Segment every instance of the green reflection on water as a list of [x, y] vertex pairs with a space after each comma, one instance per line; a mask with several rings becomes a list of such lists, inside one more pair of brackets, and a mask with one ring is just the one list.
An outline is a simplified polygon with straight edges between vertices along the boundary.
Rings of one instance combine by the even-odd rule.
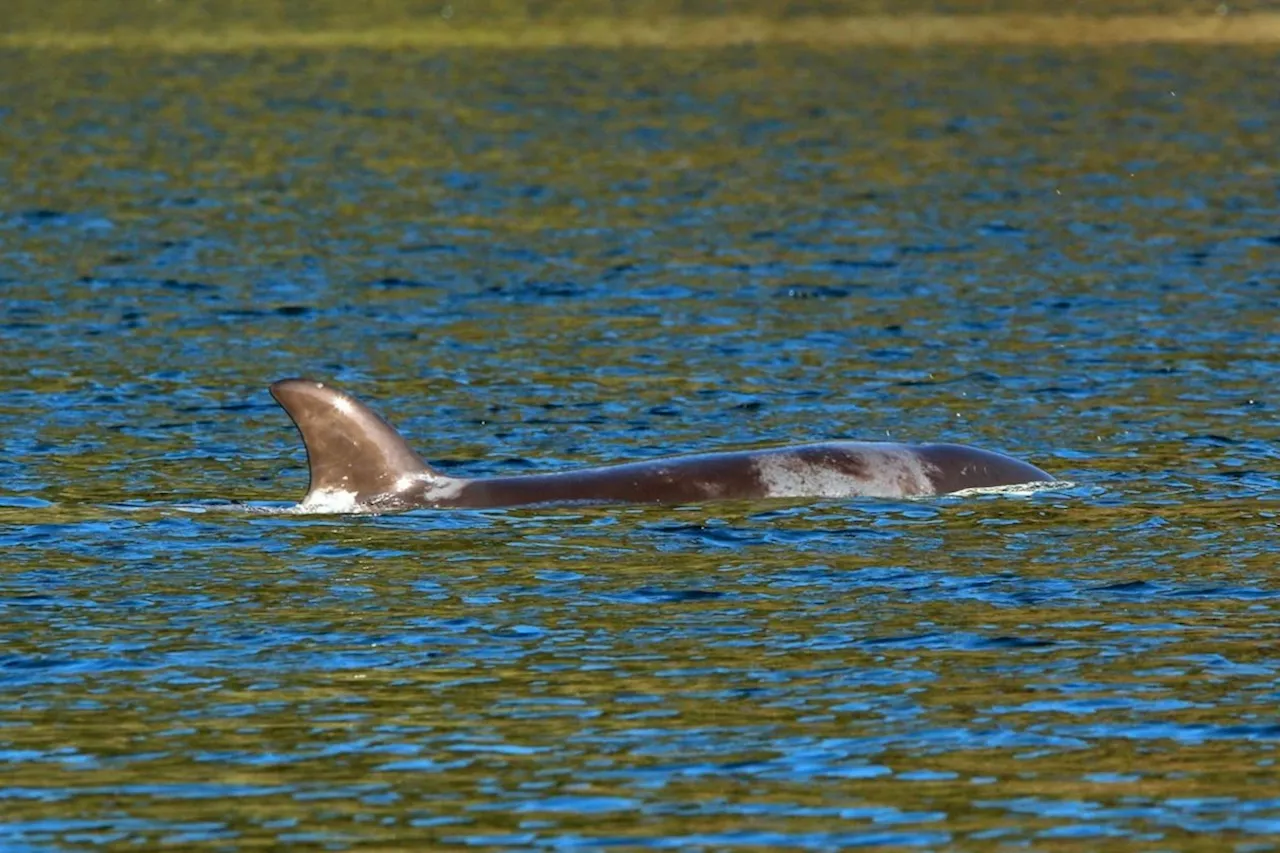
[[[1100, 822], [1163, 846], [1269, 836], [1274, 714], [1274, 512], [1246, 475], [1264, 475], [1274, 426], [1256, 404], [1275, 369], [1274, 226], [1272, 84], [1256, 71], [1266, 54], [1182, 49], [830, 51], [784, 47], [717, 51], [327, 52], [0, 54], [0, 161], [5, 187], [0, 407], [14, 492], [53, 502], [47, 510], [0, 509], [3, 568], [5, 823], [73, 818], [89, 825], [29, 830], [70, 844], [74, 830], [215, 847], [224, 833], [266, 845], [305, 832], [392, 846], [506, 832], [652, 838], [735, 831], [945, 833], [938, 846]], [[957, 438], [1024, 452], [1101, 490], [1100, 496], [862, 506], [632, 509], [316, 521], [174, 507], [217, 498], [281, 500], [301, 494], [302, 462], [293, 432], [262, 391], [277, 376], [312, 372], [337, 378], [388, 413], [428, 456], [467, 472], [564, 465], [766, 440], [833, 437]]]

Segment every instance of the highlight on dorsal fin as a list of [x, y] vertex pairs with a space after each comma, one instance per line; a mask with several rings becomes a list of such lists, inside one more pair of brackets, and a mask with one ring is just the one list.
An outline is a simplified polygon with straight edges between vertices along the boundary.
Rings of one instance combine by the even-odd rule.
[[270, 392], [291, 418], [301, 435], [307, 454], [311, 481], [304, 503], [311, 503], [328, 496], [343, 495], [358, 504], [365, 504], [381, 496], [391, 495], [404, 489], [406, 478], [440, 476], [410, 448], [398, 432], [371, 409], [344, 392], [324, 383], [306, 379], [284, 379], [271, 384]]

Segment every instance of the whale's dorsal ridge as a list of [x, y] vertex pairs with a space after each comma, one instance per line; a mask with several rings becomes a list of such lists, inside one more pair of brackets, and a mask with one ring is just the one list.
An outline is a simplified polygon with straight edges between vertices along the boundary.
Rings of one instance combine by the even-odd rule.
[[371, 409], [343, 391], [309, 379], [284, 379], [270, 385], [272, 397], [285, 409], [300, 433], [306, 450], [311, 481], [304, 503], [314, 503], [327, 497], [340, 496], [359, 506], [403, 492], [408, 481], [441, 477], [410, 447], [396, 430]]

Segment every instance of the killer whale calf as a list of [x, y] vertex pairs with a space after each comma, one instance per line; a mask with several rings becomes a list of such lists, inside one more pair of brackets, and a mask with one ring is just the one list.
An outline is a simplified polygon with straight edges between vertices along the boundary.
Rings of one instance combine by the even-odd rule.
[[289, 415], [302, 437], [308, 460], [311, 482], [300, 509], [335, 513], [426, 508], [491, 508], [560, 503], [628, 503], [683, 504], [709, 501], [784, 498], [914, 497], [946, 494], [969, 489], [1054, 481], [1053, 477], [1032, 464], [995, 452], [954, 444], [904, 444], [885, 442], [838, 441], [670, 457], [560, 472], [477, 479], [453, 478], [434, 469], [418, 455], [389, 423], [353, 396], [324, 383], [306, 379], [285, 379], [270, 385], [270, 393]]

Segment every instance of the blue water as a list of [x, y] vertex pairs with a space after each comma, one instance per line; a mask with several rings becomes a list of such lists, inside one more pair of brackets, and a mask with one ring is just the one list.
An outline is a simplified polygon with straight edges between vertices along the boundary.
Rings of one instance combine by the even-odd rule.
[[[68, 53], [0, 52], [0, 843], [7, 849], [315, 847], [676, 848], [893, 846], [1274, 849], [1280, 836], [1277, 772], [1277, 371], [1280, 342], [1280, 213], [1275, 172], [1277, 90], [1260, 70], [1269, 53], [1207, 48], [856, 50], [767, 47], [702, 51]], [[1037, 494], [902, 501], [777, 502], [309, 517], [248, 511], [290, 507], [307, 486], [302, 448], [265, 386], [290, 374], [331, 380], [376, 405], [441, 469], [468, 476], [541, 470], [756, 443], [842, 438], [962, 441], [1023, 456], [1067, 481]]]

